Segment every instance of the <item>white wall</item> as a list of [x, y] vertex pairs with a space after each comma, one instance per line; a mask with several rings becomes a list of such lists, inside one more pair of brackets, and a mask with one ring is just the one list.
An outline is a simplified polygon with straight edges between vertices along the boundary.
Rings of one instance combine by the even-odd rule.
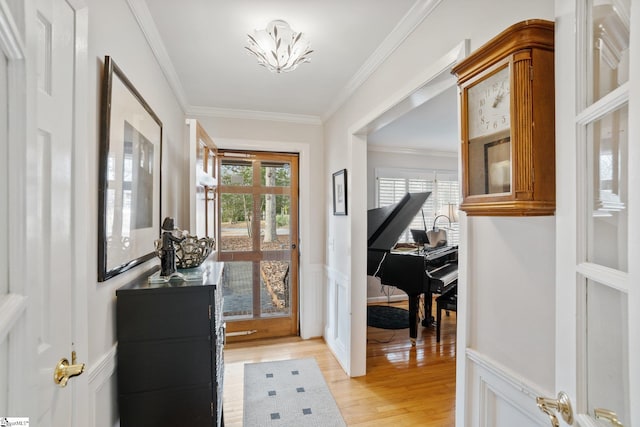
[[[554, 217], [533, 219], [469, 218], [467, 227], [462, 223], [462, 231], [469, 230], [473, 234], [468, 242], [461, 241], [461, 254], [467, 254], [471, 264], [467, 277], [461, 277], [460, 292], [465, 293], [468, 286], [470, 294], [468, 313], [459, 314], [459, 319], [471, 318], [477, 327], [469, 329], [470, 335], [458, 348], [458, 356], [463, 358], [467, 348], [487, 353], [498, 370], [513, 372], [519, 377], [546, 390], [553, 390], [554, 366], [554, 324]], [[389, 107], [384, 103], [392, 100], [432, 64], [465, 39], [469, 39], [471, 52], [512, 24], [530, 18], [554, 19], [553, 0], [539, 2], [486, 0], [448, 0], [443, 2], [325, 124], [326, 155], [326, 175], [340, 168], [363, 170], [366, 159], [350, 155], [353, 149], [359, 152], [360, 138], [351, 134], [371, 119], [370, 115]], [[366, 221], [366, 209], [353, 211], [354, 218], [348, 221], [328, 215], [327, 232], [329, 243], [327, 250], [327, 269], [346, 277], [349, 295], [361, 295], [366, 285], [366, 267], [361, 257], [367, 246], [365, 238], [356, 225]], [[361, 301], [350, 301], [349, 312], [337, 314], [328, 320], [338, 322], [330, 330], [343, 330], [341, 323], [351, 322], [351, 336], [345, 340], [353, 344], [351, 360], [342, 360], [344, 366], [350, 366], [363, 354], [357, 347], [364, 344], [362, 338], [353, 335], [361, 332], [363, 319], [358, 317]], [[499, 272], [505, 268], [505, 262], [518, 261], [517, 287], [524, 295], [517, 295], [513, 277]], [[463, 377], [457, 386], [469, 387], [468, 401], [476, 403], [480, 393], [465, 376], [465, 371], [458, 371]], [[529, 329], [533, 318], [538, 322], [536, 332], [525, 339], [518, 336], [518, 330]], [[366, 188], [366, 180], [356, 180], [360, 188], [351, 187], [350, 197], [355, 197]], [[458, 400], [458, 424], [462, 425], [466, 401]], [[505, 311], [500, 322], [496, 317], [510, 304], [517, 307], [517, 312]], [[327, 281], [328, 295], [332, 292], [332, 281]], [[353, 257], [357, 258], [353, 269], [349, 263]], [[326, 202], [330, 203], [331, 192], [326, 192]]]
[[[186, 171], [184, 167], [187, 152], [182, 145], [185, 140], [184, 113], [170, 88], [125, 0], [88, 0], [89, 10], [89, 88], [88, 115], [90, 133], [88, 142], [91, 162], [89, 170], [95, 172], [86, 177], [87, 199], [87, 214], [90, 219], [89, 230], [97, 230], [98, 206], [97, 191], [98, 186], [99, 136], [102, 71], [105, 54], [111, 56], [163, 123], [162, 170], [162, 216], [173, 216], [178, 224], [188, 221], [187, 198], [183, 191], [182, 185]], [[88, 285], [89, 353], [87, 363], [90, 379], [89, 389], [95, 394], [90, 399], [96, 426], [113, 426], [118, 418], [116, 397], [115, 365], [114, 361], [116, 337], [115, 324], [115, 291], [151, 266], [156, 259], [102, 283], [96, 282], [98, 233], [88, 236], [91, 262], [87, 269], [91, 279]], [[149, 242], [149, 249], [153, 250], [153, 242]]]
[[554, 390], [555, 325], [555, 216], [529, 218], [515, 217], [475, 217], [468, 221], [467, 231], [469, 262], [467, 272], [467, 295], [471, 308], [468, 314], [469, 333], [468, 346], [493, 359], [542, 388]]

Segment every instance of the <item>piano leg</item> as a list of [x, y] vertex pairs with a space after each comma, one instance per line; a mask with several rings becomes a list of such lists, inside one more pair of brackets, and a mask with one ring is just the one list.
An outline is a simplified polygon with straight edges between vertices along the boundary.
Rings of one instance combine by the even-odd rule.
[[429, 327], [434, 325], [434, 318], [432, 314], [432, 309], [433, 311], [432, 305], [433, 293], [430, 291], [426, 291], [424, 294], [424, 318], [422, 321], [422, 327]]
[[409, 321], [410, 333], [411, 345], [414, 346], [416, 345], [417, 334], [417, 330], [419, 318], [418, 314], [419, 310], [419, 295], [408, 295], [409, 309]]

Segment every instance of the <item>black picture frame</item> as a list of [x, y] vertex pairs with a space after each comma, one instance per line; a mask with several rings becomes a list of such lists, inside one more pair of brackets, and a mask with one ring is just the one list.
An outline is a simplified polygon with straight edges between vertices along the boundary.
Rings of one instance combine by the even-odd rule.
[[154, 244], [160, 233], [162, 142], [162, 122], [112, 58], [105, 56], [102, 90], [100, 128], [98, 239], [98, 281], [103, 282], [136, 266], [154, 257], [155, 253]]
[[337, 216], [342, 215], [348, 215], [347, 192], [347, 169], [343, 169], [334, 173], [333, 174], [333, 214]]

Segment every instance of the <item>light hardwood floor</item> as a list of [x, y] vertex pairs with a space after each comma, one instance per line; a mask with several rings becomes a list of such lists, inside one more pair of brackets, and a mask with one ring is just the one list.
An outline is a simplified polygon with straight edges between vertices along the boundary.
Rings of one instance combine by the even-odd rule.
[[237, 343], [228, 343], [225, 349], [224, 410], [225, 423], [227, 427], [242, 426], [243, 412], [243, 386], [244, 364], [249, 363], [297, 358], [315, 357], [329, 387], [348, 426], [453, 426], [455, 407], [455, 343], [456, 315], [452, 312], [449, 318], [444, 316], [440, 343], [436, 343], [435, 327], [419, 328], [417, 347], [411, 347], [407, 329], [393, 331], [368, 327], [367, 338], [367, 376], [349, 378], [322, 339], [302, 340], [296, 337]]

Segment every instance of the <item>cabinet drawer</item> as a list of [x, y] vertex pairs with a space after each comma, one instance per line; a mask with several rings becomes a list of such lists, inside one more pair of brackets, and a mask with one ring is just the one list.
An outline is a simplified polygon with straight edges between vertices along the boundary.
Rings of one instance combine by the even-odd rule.
[[212, 390], [208, 387], [197, 387], [197, 388], [139, 393], [119, 396], [120, 427], [175, 427], [179, 426], [200, 427], [210, 427], [216, 425], [216, 420], [212, 413]]
[[121, 394], [132, 393], [147, 390], [156, 390], [182, 386], [204, 385], [213, 383], [213, 361], [212, 344], [208, 337], [194, 339], [159, 341], [146, 341], [123, 343], [118, 344], [118, 389]]
[[141, 340], [150, 340], [185, 337], [204, 336], [210, 335], [212, 331], [212, 322], [209, 317], [210, 292], [174, 292], [159, 293], [129, 291], [131, 292], [119, 292], [116, 306], [117, 314], [117, 330], [119, 342]]

